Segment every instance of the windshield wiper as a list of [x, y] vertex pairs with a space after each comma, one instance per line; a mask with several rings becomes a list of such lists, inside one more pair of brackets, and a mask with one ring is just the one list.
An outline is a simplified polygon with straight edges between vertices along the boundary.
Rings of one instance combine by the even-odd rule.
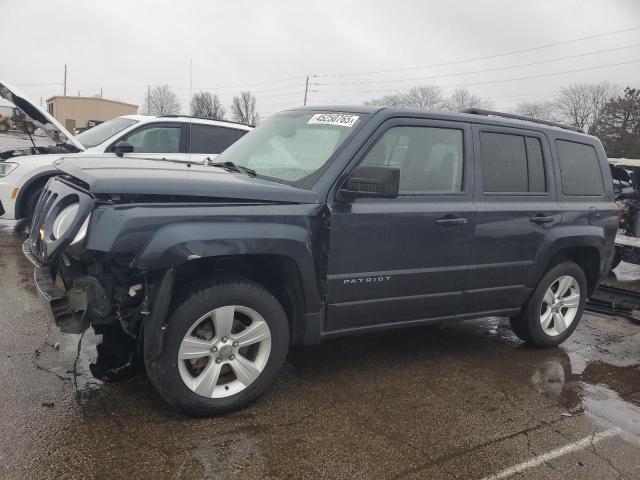
[[231, 161], [221, 162], [214, 162], [209, 158], [207, 158], [207, 165], [214, 167], [223, 168], [229, 171], [246, 174], [250, 176], [255, 176], [257, 175], [256, 171], [247, 167], [242, 166], [238, 165]]

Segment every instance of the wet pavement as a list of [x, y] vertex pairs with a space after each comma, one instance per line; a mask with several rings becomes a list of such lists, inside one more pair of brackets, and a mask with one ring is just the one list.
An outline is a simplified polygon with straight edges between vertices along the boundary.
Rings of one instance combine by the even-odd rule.
[[174, 412], [161, 401], [143, 376], [115, 385], [93, 380], [87, 367], [94, 358], [95, 337], [87, 333], [77, 356], [78, 336], [62, 335], [46, 321], [33, 287], [31, 266], [21, 254], [22, 225], [0, 221], [0, 454], [0, 478], [71, 478], [276, 479], [283, 478], [442, 479], [523, 478], [640, 479], [640, 326], [627, 319], [586, 315], [573, 337], [558, 349], [534, 350], [523, 346], [513, 335], [504, 320], [493, 319], [432, 326], [333, 340], [318, 346], [293, 349], [274, 387], [248, 409], [221, 418], [192, 420]]

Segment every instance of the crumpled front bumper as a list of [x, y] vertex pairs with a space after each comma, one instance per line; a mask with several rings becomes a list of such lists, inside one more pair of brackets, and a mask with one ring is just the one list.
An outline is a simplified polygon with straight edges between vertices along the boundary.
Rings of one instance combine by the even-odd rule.
[[63, 333], [71, 333], [76, 334], [81, 333], [84, 329], [84, 323], [80, 317], [72, 309], [69, 297], [66, 291], [58, 287], [55, 282], [52, 273], [52, 267], [49, 265], [42, 265], [30, 250], [28, 241], [25, 241], [22, 246], [23, 252], [34, 266], [34, 279], [39, 296], [44, 306], [47, 317], [57, 325]]

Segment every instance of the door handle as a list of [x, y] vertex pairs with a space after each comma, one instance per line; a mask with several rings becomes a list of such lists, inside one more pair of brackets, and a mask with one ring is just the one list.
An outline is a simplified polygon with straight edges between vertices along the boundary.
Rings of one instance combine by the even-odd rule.
[[467, 223], [467, 219], [465, 218], [456, 217], [451, 215], [447, 215], [447, 216], [435, 220], [435, 223], [439, 225], [445, 226], [449, 226], [462, 225]]
[[547, 216], [543, 214], [537, 214], [537, 215], [530, 217], [530, 221], [537, 224], [542, 225], [540, 224], [550, 223], [554, 221], [554, 217], [551, 216]]

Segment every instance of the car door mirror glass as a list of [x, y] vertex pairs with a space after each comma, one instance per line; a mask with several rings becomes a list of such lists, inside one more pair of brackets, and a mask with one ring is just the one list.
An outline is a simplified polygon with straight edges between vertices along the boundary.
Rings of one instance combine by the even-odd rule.
[[130, 143], [124, 140], [121, 140], [115, 144], [113, 150], [116, 155], [120, 157], [121, 157], [126, 153], [132, 153], [134, 150], [134, 146]]
[[341, 189], [340, 192], [345, 198], [364, 197], [396, 198], [399, 192], [400, 168], [383, 165], [360, 165], [353, 170]]

